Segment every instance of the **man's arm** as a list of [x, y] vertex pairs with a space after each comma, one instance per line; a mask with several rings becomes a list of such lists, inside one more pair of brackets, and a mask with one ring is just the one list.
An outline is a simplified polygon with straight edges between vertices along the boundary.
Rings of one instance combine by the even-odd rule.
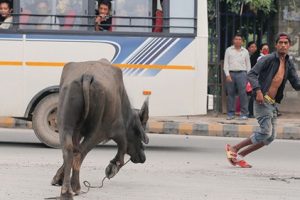
[[250, 83], [252, 87], [252, 88], [255, 92], [259, 90], [260, 90], [261, 87], [258, 80], [259, 75], [262, 70], [268, 65], [268, 61], [267, 57], [264, 57], [258, 61], [252, 69], [248, 72], [247, 76]]
[[250, 83], [256, 95], [256, 101], [260, 104], [262, 104], [264, 101], [263, 93], [262, 93], [260, 84], [259, 83], [258, 79], [259, 75], [264, 68], [264, 67], [268, 65], [268, 61], [264, 56], [264, 58], [259, 60], [256, 64], [248, 73], [248, 80]]
[[225, 52], [224, 61], [224, 66], [223, 70], [224, 68], [224, 74], [225, 72], [226, 77], [230, 75], [229, 72], [229, 49], [227, 48]]
[[290, 62], [291, 64], [290, 69], [289, 67], [288, 79], [294, 89], [298, 91], [300, 90], [300, 79], [294, 66], [292, 62]]
[[251, 65], [250, 56], [248, 52], [247, 51], [246, 58], [246, 69], [248, 73], [251, 69]]

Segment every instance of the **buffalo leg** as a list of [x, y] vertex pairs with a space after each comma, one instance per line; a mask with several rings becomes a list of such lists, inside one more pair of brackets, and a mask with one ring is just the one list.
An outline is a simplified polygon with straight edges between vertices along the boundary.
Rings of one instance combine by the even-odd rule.
[[80, 192], [81, 188], [80, 184], [80, 180], [79, 173], [81, 165], [81, 156], [82, 158], [81, 152], [79, 149], [80, 140], [81, 140], [80, 132], [78, 131], [73, 139], [74, 149], [73, 155], [75, 156], [73, 158], [72, 169], [71, 186], [73, 190], [74, 193], [78, 195]]
[[126, 141], [125, 143], [124, 138], [118, 138], [117, 140], [113, 140], [117, 143], [118, 147], [118, 151], [116, 155], [113, 160], [111, 160], [109, 165], [107, 166], [105, 171], [106, 177], [110, 179], [111, 178], [115, 176], [123, 165], [124, 165], [124, 158], [126, 151]]
[[77, 147], [76, 142], [74, 145], [74, 138], [79, 137], [78, 133], [78, 129], [80, 128], [82, 121], [82, 114], [84, 110], [83, 104], [84, 106], [83, 94], [80, 94], [79, 91], [82, 91], [81, 79], [73, 82], [65, 86], [61, 86], [59, 102], [58, 109], [58, 124], [62, 149], [64, 163], [63, 178], [63, 183], [61, 189], [61, 200], [73, 200], [73, 192], [71, 186], [71, 172], [73, 165], [74, 156], [74, 152]]
[[63, 135], [65, 136], [61, 138], [64, 140], [63, 144], [64, 144], [62, 148], [63, 154], [64, 164], [65, 162], [64, 170], [63, 175], [64, 173], [63, 184], [61, 190], [61, 200], [72, 200], [73, 198], [73, 193], [70, 182], [70, 176], [72, 167], [73, 159], [73, 149], [72, 134], [68, 132]]
[[57, 171], [55, 175], [52, 180], [51, 184], [53, 185], [57, 185], [61, 186], [63, 182], [64, 174], [64, 168], [65, 164], [63, 164]]
[[73, 191], [77, 194], [79, 194], [80, 190], [80, 169], [83, 162], [83, 161], [88, 153], [97, 145], [101, 142], [101, 139], [98, 138], [96, 133], [92, 134], [89, 134], [93, 137], [85, 137], [79, 146], [78, 150], [79, 151], [74, 154], [73, 167], [71, 182], [72, 187]]

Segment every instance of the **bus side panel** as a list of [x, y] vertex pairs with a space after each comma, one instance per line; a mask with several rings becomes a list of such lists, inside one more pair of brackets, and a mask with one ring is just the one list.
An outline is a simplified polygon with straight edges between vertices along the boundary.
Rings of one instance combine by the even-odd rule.
[[0, 92], [1, 96], [0, 101], [0, 116], [22, 116], [24, 100], [23, 96], [24, 96], [23, 68], [22, 66], [23, 50], [23, 40], [22, 35], [0, 34], [1, 49], [0, 58]]
[[24, 106], [28, 105], [31, 100], [37, 93], [50, 86], [59, 85], [60, 76], [65, 63], [70, 62], [79, 62], [91, 60], [98, 60], [104, 57], [111, 61], [115, 53], [115, 48], [110, 44], [104, 43], [100, 43], [96, 41], [86, 41], [70, 40], [66, 39], [62, 40], [50, 38], [47, 35], [41, 36], [28, 35], [25, 45], [25, 63], [26, 67], [25, 74], [25, 85], [26, 89]]
[[[169, 62], [167, 66], [174, 66], [174, 69], [164, 69], [154, 76], [143, 77], [139, 76], [125, 76], [124, 80], [128, 90], [129, 96], [134, 107], [140, 107], [145, 97], [142, 93], [143, 90], [149, 90], [153, 93], [150, 96], [150, 116], [167, 116], [190, 115], [206, 114], [207, 96], [207, 64], [206, 39], [204, 38], [201, 40], [195, 39]], [[190, 65], [192, 69], [188, 68]]]

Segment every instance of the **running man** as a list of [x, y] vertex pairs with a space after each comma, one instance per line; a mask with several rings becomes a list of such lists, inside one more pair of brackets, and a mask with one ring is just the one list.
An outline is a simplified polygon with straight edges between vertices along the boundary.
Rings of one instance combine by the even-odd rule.
[[276, 39], [276, 51], [261, 58], [248, 74], [248, 79], [251, 84], [257, 100], [254, 103], [255, 116], [260, 126], [260, 132], [255, 132], [248, 138], [233, 146], [227, 144], [226, 147], [227, 158], [232, 165], [244, 168], [249, 168], [253, 167], [244, 160], [245, 156], [271, 143], [276, 138], [276, 121], [277, 117], [276, 104], [281, 102], [283, 97], [283, 93], [287, 79], [295, 90], [300, 90], [300, 80], [293, 64], [289, 57], [288, 52], [291, 44], [291, 40], [289, 35], [285, 33], [279, 33]]

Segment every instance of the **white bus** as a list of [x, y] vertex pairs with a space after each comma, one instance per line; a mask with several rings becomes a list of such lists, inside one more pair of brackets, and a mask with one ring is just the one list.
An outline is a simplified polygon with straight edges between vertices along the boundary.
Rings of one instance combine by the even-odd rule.
[[[56, 115], [60, 77], [64, 64], [71, 61], [85, 61], [106, 58], [123, 70], [125, 86], [133, 107], [139, 108], [145, 99], [145, 95], [150, 95], [150, 116], [174, 116], [207, 114], [207, 75], [208, 63], [207, 59], [208, 39], [207, 4], [206, 0], [187, 0], [183, 1], [175, 0], [115, 0], [111, 1], [110, 17], [112, 18], [110, 31], [95, 31], [95, 11], [98, 7], [98, 1], [92, 0], [13, 0], [13, 26], [9, 29], [0, 29], [0, 116], [8, 116], [32, 120], [35, 133], [42, 142], [49, 146], [59, 147], [59, 138], [56, 126]], [[38, 9], [42, 2], [45, 8], [45, 1], [48, 8], [41, 13]], [[159, 10], [163, 15], [163, 19], [156, 17]], [[161, 30], [153, 32], [154, 28], [159, 26]], [[46, 18], [51, 19], [46, 22], [39, 22]], [[157, 20], [164, 23], [156, 24]]]

